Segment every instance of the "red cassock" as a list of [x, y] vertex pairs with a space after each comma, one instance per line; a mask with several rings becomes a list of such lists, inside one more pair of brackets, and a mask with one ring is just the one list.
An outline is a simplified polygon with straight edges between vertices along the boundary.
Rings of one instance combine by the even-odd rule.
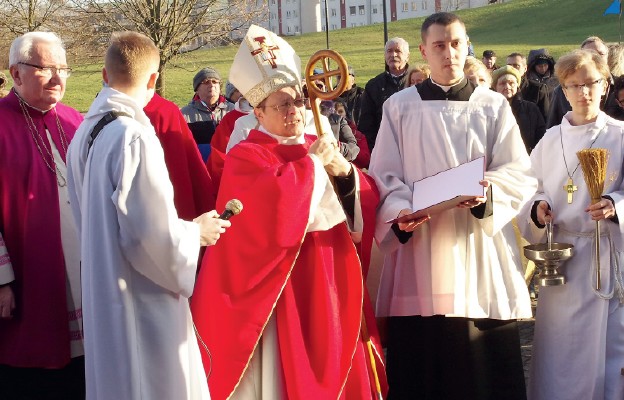
[[[326, 231], [306, 233], [314, 179], [313, 160], [307, 155], [308, 147], [316, 137], [307, 137], [304, 145], [281, 145], [264, 133], [252, 129], [248, 139], [230, 151], [225, 162], [223, 181], [229, 183], [221, 187], [217, 202], [219, 210], [232, 198], [238, 198], [244, 205], [243, 213], [232, 218], [232, 226], [206, 254], [192, 300], [191, 308], [199, 334], [210, 350], [211, 359], [203, 351], [205, 371], [210, 371], [209, 382], [212, 399], [219, 400], [228, 398], [240, 381], [270, 317], [275, 315], [280, 357], [282, 364], [286, 397], [290, 399], [371, 399], [375, 385], [366, 347], [362, 338], [362, 311], [364, 307], [369, 332], [372, 337], [377, 370], [384, 395], [387, 389], [383, 359], [370, 303], [366, 300], [363, 274], [357, 252], [345, 223], [341, 223]], [[366, 221], [372, 230], [378, 194], [372, 182], [359, 171], [361, 187], [361, 200]], [[366, 232], [364, 240], [372, 241], [372, 233]]]
[[219, 188], [226, 154], [226, 149], [231, 135], [233, 131], [236, 120], [241, 117], [248, 114], [235, 109], [228, 112], [222, 119], [216, 129], [211, 141], [211, 151], [206, 163], [206, 167], [212, 179], [215, 190], [216, 194]]
[[214, 209], [215, 197], [216, 192], [191, 132], [178, 106], [155, 93], [153, 97], [144, 110], [154, 128], [163, 148], [165, 161], [174, 190], [174, 203], [180, 218], [190, 220], [208, 211]]

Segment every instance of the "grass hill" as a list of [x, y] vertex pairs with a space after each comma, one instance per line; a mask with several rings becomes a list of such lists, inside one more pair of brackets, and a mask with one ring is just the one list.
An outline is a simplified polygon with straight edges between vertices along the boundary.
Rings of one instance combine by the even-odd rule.
[[[546, 47], [555, 58], [578, 46], [582, 40], [591, 35], [597, 35], [609, 42], [620, 41], [618, 15], [603, 16], [603, 13], [613, 0], [507, 0], [503, 3], [457, 12], [466, 23], [469, 35], [478, 56], [486, 49], [494, 49], [501, 58], [514, 51], [527, 54], [530, 49]], [[341, 53], [356, 70], [356, 82], [361, 86], [384, 69], [383, 47], [383, 23], [369, 26], [330, 31], [330, 48]], [[166, 72], [166, 97], [181, 106], [185, 105], [193, 95], [192, 79], [196, 71], [206, 66], [211, 66], [219, 71], [223, 79], [227, 79], [229, 68], [238, 46], [228, 46], [219, 48], [194, 52], [179, 57], [170, 64]], [[101, 87], [101, 65], [74, 66], [76, 72], [69, 78], [64, 102], [85, 112]], [[424, 18], [388, 22], [388, 37], [400, 36], [411, 44], [411, 63], [423, 62], [417, 47], [420, 41], [420, 27]], [[325, 32], [285, 38], [300, 55], [304, 65], [313, 53], [326, 47]]]

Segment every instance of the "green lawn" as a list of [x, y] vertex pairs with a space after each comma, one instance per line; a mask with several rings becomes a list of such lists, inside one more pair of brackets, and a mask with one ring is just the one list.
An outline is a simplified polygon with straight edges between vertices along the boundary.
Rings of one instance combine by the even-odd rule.
[[[500, 57], [515, 51], [527, 54], [530, 49], [546, 47], [555, 58], [578, 46], [583, 39], [591, 35], [597, 35], [610, 42], [619, 42], [619, 32], [618, 15], [602, 16], [604, 11], [613, 0], [507, 0], [506, 3], [457, 12], [465, 22], [477, 56], [485, 49], [494, 49]], [[330, 31], [330, 47], [341, 53], [356, 70], [358, 85], [363, 86], [371, 78], [383, 70], [383, 24]], [[182, 107], [192, 96], [192, 78], [196, 71], [205, 66], [211, 66], [217, 69], [225, 80], [238, 46], [220, 48], [194, 52], [174, 60], [166, 71], [166, 97]], [[82, 111], [86, 111], [101, 86], [101, 65], [78, 66], [73, 64], [75, 71], [69, 79], [64, 102]], [[388, 23], [388, 37], [401, 36], [411, 44], [411, 63], [423, 62], [417, 46], [420, 41], [419, 31], [423, 18]], [[305, 63], [314, 52], [326, 46], [325, 32], [286, 38]]]

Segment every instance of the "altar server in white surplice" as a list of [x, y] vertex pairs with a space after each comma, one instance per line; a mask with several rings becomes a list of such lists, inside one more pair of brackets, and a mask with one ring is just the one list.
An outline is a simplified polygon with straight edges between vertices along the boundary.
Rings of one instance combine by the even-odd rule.
[[[565, 285], [540, 287], [534, 334], [532, 358], [528, 392], [531, 400], [569, 399], [624, 400], [624, 377], [621, 372], [624, 367], [624, 290], [622, 286], [622, 261], [624, 225], [620, 219], [624, 214], [624, 123], [610, 117], [600, 110], [601, 97], [605, 95], [610, 74], [608, 66], [597, 52], [586, 50], [576, 50], [557, 60], [555, 71], [564, 93], [573, 108], [563, 118], [560, 124], [549, 129], [531, 154], [533, 170], [538, 180], [538, 191], [532, 200], [526, 204], [518, 220], [521, 230], [528, 240], [535, 243], [544, 241], [544, 222], [552, 217], [555, 241], [574, 245], [574, 255], [559, 269], [566, 279]], [[603, 197], [593, 206], [576, 152], [589, 148], [605, 148], [609, 154]], [[594, 248], [595, 220], [600, 220], [600, 251], [601, 289], [596, 291], [596, 266]]]
[[[87, 400], [131, 400], [146, 399], [205, 400], [210, 398], [199, 347], [194, 331], [188, 300], [194, 287], [200, 245], [212, 245], [231, 223], [219, 219], [215, 211], [203, 214], [192, 222], [179, 219], [174, 204], [173, 186], [169, 180], [162, 147], [148, 118], [143, 110], [153, 95], [158, 74], [159, 52], [150, 38], [136, 32], [114, 33], [106, 54], [103, 78], [107, 85], [96, 97], [69, 148], [69, 185], [72, 210], [80, 227]], [[94, 135], [95, 129], [111, 112], [123, 113]]]
[[[377, 316], [388, 317], [388, 374], [391, 398], [398, 399], [525, 399], [525, 390], [516, 318], [531, 318], [530, 300], [523, 277], [519, 251], [511, 221], [536, 189], [536, 180], [528, 175], [530, 162], [509, 104], [501, 95], [467, 81], [462, 72], [468, 49], [465, 26], [457, 16], [447, 13], [436, 13], [427, 18], [421, 29], [421, 53], [431, 67], [431, 78], [394, 95], [384, 103], [383, 117], [369, 169], [379, 188], [382, 202], [378, 210], [376, 238], [385, 257], [377, 304]], [[486, 196], [475, 198], [425, 220], [395, 224], [384, 222], [412, 212], [413, 182], [482, 156], [486, 159], [485, 178]]]

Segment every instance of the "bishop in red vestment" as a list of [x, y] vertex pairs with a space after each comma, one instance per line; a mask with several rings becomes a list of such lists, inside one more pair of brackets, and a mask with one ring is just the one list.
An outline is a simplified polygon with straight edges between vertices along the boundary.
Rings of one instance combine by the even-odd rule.
[[[374, 320], [365, 291], [363, 271], [354, 242], [370, 241], [378, 195], [374, 183], [341, 156], [333, 137], [319, 138], [302, 134], [305, 120], [298, 65], [290, 67], [296, 56], [288, 44], [263, 28], [251, 26], [231, 69], [230, 80], [254, 106], [260, 126], [227, 154], [217, 206], [222, 208], [229, 199], [238, 198], [244, 205], [243, 212], [232, 220], [232, 227], [206, 255], [195, 289], [191, 306], [200, 341], [207, 349], [203, 356], [212, 398], [218, 400], [229, 398], [294, 399], [373, 399], [386, 393], [385, 371]], [[265, 62], [273, 54], [277, 68], [268, 66], [263, 74], [238, 70], [257, 65], [244, 59], [267, 48], [280, 48], [262, 58]], [[336, 193], [327, 175], [335, 176]]]

